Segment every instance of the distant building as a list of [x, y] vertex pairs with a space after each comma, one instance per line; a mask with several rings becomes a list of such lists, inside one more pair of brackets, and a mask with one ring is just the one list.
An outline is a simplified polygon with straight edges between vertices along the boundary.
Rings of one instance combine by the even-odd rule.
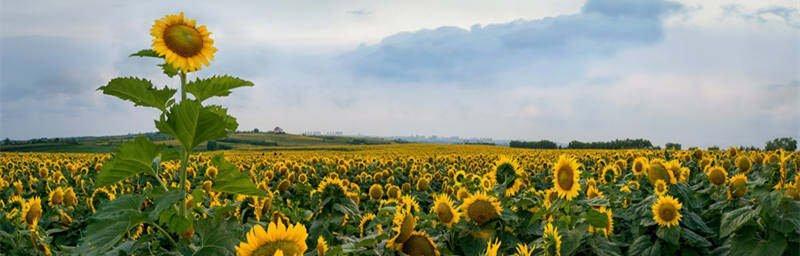
[[275, 134], [285, 134], [286, 132], [281, 128], [276, 126], [271, 132]]

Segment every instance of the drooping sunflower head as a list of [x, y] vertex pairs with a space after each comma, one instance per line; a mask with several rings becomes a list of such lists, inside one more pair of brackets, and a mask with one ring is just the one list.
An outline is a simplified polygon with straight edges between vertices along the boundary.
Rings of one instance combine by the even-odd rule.
[[558, 194], [553, 187], [549, 189], [545, 190], [543, 201], [545, 208], [550, 208], [553, 204], [558, 198]]
[[343, 181], [337, 177], [325, 177], [320, 183], [317, 188], [316, 192], [320, 194], [322, 198], [346, 198], [348, 190]]
[[601, 198], [605, 195], [599, 190], [598, 190], [596, 186], [588, 186], [587, 189], [586, 194], [586, 198], [590, 199], [598, 197], [602, 197]]
[[306, 240], [308, 235], [305, 226], [298, 224], [285, 226], [280, 219], [275, 222], [271, 222], [266, 230], [260, 225], [254, 226], [247, 234], [246, 241], [242, 241], [236, 248], [237, 256], [265, 256], [276, 255], [280, 251], [283, 255], [292, 256], [303, 255], [307, 249]]
[[210, 33], [204, 25], [197, 26], [195, 20], [187, 18], [182, 13], [167, 15], [160, 19], [156, 20], [150, 31], [152, 38], [152, 49], [161, 56], [165, 58], [167, 63], [180, 70], [186, 72], [192, 72], [198, 70], [203, 66], [207, 66], [214, 56], [217, 49], [213, 46], [214, 42], [210, 37]]
[[398, 208], [394, 216], [393, 221], [393, 225], [392, 229], [395, 234], [396, 235], [387, 242], [387, 247], [391, 248], [395, 250], [402, 250], [403, 243], [407, 241], [412, 235], [414, 231], [416, 224], [416, 219], [411, 212], [402, 208]]
[[665, 166], [669, 174], [670, 178], [671, 179], [666, 181], [670, 183], [671, 184], [676, 184], [678, 180], [677, 179], [680, 175], [682, 167], [680, 161], [676, 159], [670, 161], [666, 162]]
[[481, 225], [500, 216], [502, 209], [498, 200], [494, 197], [483, 192], [479, 192], [464, 200], [460, 208], [462, 215], [467, 217], [479, 225]]
[[558, 228], [554, 226], [552, 222], [548, 222], [545, 227], [543, 235], [547, 240], [549, 245], [552, 245], [547, 248], [548, 255], [556, 255], [561, 256], [561, 237], [559, 233]]
[[440, 194], [435, 197], [433, 205], [431, 209], [433, 213], [435, 213], [437, 217], [440, 222], [448, 227], [452, 227], [453, 224], [457, 223], [460, 219], [459, 212], [455, 210], [454, 204], [450, 197], [445, 194]]
[[25, 224], [32, 230], [35, 230], [38, 226], [39, 221], [43, 213], [41, 204], [41, 200], [38, 196], [33, 198], [29, 199], [24, 202], [21, 215]]
[[63, 203], [64, 197], [64, 192], [62, 188], [58, 187], [54, 189], [49, 193], [49, 200], [48, 204], [51, 206], [60, 205]]
[[515, 196], [524, 185], [524, 180], [525, 172], [515, 160], [505, 156], [501, 156], [497, 161], [489, 176], [494, 179], [494, 184], [501, 187], [505, 196]]
[[745, 173], [749, 172], [752, 166], [752, 163], [749, 157], [743, 154], [739, 156], [738, 156], [735, 161], [735, 165], [738, 169], [740, 173]]
[[319, 236], [317, 240], [316, 248], [318, 256], [323, 256], [327, 253], [328, 249], [328, 245], [324, 237], [320, 236]]
[[580, 187], [579, 181], [581, 173], [580, 165], [574, 158], [563, 155], [561, 155], [554, 166], [553, 173], [553, 181], [554, 187], [559, 196], [567, 200], [571, 200], [579, 195]]
[[440, 253], [434, 241], [428, 234], [423, 231], [414, 231], [411, 235], [406, 241], [402, 243], [401, 250], [404, 254], [411, 256], [439, 256]]
[[708, 169], [706, 173], [708, 178], [709, 182], [716, 186], [723, 185], [727, 180], [727, 175], [728, 175], [725, 169], [720, 166], [713, 166]]
[[670, 183], [670, 181], [675, 179], [671, 172], [667, 168], [666, 164], [660, 159], [656, 159], [650, 162], [649, 167], [647, 174], [648, 174], [648, 179], [651, 185], [655, 185], [657, 180], [663, 180], [668, 183]]
[[659, 226], [666, 227], [670, 227], [677, 226], [680, 222], [682, 216], [680, 212], [682, 205], [679, 201], [671, 196], [660, 196], [656, 202], [651, 206], [651, 210], [653, 215], [653, 218]]
[[730, 178], [729, 185], [728, 194], [729, 198], [736, 198], [744, 196], [747, 192], [747, 187], [748, 177], [743, 174], [738, 174]]
[[646, 173], [649, 168], [649, 164], [647, 158], [643, 157], [637, 157], [634, 161], [633, 163], [632, 170], [635, 176], [640, 176], [645, 173]]

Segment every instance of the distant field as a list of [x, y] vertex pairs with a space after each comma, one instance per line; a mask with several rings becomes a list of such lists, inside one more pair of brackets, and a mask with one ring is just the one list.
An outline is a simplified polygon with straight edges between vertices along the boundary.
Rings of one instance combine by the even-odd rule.
[[[258, 150], [273, 148], [348, 145], [363, 145], [390, 144], [394, 142], [378, 138], [338, 136], [309, 136], [290, 134], [256, 133], [235, 133], [227, 138], [216, 141], [219, 149]], [[136, 137], [137, 135], [124, 136], [88, 137], [71, 140], [65, 138], [64, 142], [32, 143], [27, 144], [7, 145], [0, 146], [0, 151], [17, 152], [112, 152], [118, 144]], [[178, 146], [177, 140], [162, 140], [155, 143]], [[207, 144], [203, 143], [196, 148], [197, 151], [204, 151], [208, 149]]]

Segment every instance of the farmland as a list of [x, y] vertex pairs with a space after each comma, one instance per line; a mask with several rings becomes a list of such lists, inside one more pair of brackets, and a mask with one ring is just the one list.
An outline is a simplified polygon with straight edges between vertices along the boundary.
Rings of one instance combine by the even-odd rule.
[[[252, 232], [259, 229], [277, 237], [279, 250], [314, 255], [388, 255], [401, 252], [411, 255], [564, 255], [587, 254], [610, 255], [659, 255], [677, 253], [736, 255], [778, 255], [796, 253], [800, 235], [800, 207], [798, 157], [784, 151], [743, 151], [733, 148], [721, 151], [623, 150], [532, 150], [470, 145], [399, 144], [395, 145], [308, 147], [269, 151], [233, 151], [201, 153], [191, 156], [187, 180], [198, 188], [187, 192], [189, 214], [201, 221], [184, 222], [175, 217], [181, 207], [163, 207], [163, 200], [180, 194], [178, 161], [163, 161], [156, 176], [141, 175], [103, 185], [97, 180], [110, 154], [78, 153], [3, 153], [0, 162], [2, 170], [2, 249], [11, 254], [120, 252], [126, 254], [160, 254], [181, 249], [192, 241], [213, 241], [214, 253], [240, 253], [255, 242]], [[245, 196], [217, 186], [230, 176], [228, 172], [243, 173], [264, 196]], [[108, 242], [108, 246], [96, 249], [86, 243], [92, 239]], [[136, 205], [122, 211], [120, 203]], [[107, 226], [107, 221], [123, 224]]]

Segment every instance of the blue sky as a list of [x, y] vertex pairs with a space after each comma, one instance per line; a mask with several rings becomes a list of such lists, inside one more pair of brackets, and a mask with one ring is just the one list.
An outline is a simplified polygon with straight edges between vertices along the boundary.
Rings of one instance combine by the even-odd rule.
[[196, 74], [201, 76], [228, 73], [254, 81], [257, 86], [237, 91], [222, 101], [239, 120], [241, 129], [281, 127], [291, 132], [339, 130], [347, 133], [385, 136], [419, 134], [518, 139], [591, 140], [644, 137], [660, 144], [671, 141], [700, 146], [758, 145], [777, 136], [800, 137], [800, 14], [794, 1], [720, 1], [600, 0], [578, 1], [391, 1], [264, 1], [219, 5], [212, 1], [162, 3], [158, 1], [117, 2], [99, 1], [1, 1], [0, 15], [0, 137], [19, 138], [119, 134], [152, 131], [155, 112], [135, 107], [94, 91], [113, 77], [133, 75], [150, 78], [158, 85], [176, 86], [177, 81], [163, 78], [152, 60], [125, 57], [132, 52], [150, 46], [149, 28], [153, 20], [178, 10], [208, 26], [219, 50], [212, 66]]

